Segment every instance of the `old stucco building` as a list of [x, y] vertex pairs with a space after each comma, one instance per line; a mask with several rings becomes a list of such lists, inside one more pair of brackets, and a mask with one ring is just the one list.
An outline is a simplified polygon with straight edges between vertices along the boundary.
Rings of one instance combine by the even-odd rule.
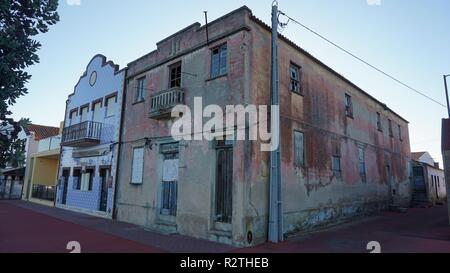
[[[244, 246], [266, 241], [268, 221], [269, 152], [261, 152], [261, 141], [174, 141], [171, 136], [171, 125], [175, 122], [170, 117], [170, 109], [177, 104], [184, 104], [193, 109], [194, 97], [201, 97], [204, 105], [270, 105], [270, 73], [271, 37], [270, 28], [254, 16], [247, 7], [242, 7], [208, 24], [208, 42], [205, 27], [196, 23], [159, 42], [156, 50], [134, 61], [129, 64], [125, 84], [125, 97], [116, 209], [116, 218], [150, 228]], [[408, 205], [411, 198], [411, 185], [409, 176], [410, 148], [407, 121], [386, 106], [290, 41], [280, 35], [279, 52], [281, 111], [282, 190], [284, 233], [306, 230], [387, 209], [389, 204]]]
[[61, 154], [58, 174], [59, 180], [56, 198], [56, 206], [67, 209], [74, 210], [103, 217], [112, 218], [118, 153], [123, 90], [123, 85], [125, 70], [119, 70], [119, 66], [108, 60], [102, 55], [96, 55], [92, 59], [76, 85], [72, 94], [68, 97], [61, 141]]

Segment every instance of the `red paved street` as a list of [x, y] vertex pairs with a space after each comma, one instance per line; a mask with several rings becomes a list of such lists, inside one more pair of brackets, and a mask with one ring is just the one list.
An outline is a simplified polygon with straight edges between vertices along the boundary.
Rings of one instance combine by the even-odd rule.
[[69, 252], [66, 248], [68, 241], [78, 241], [81, 245], [81, 252], [174, 252], [178, 253], [231, 252], [251, 253], [260, 252], [358, 252], [367, 253], [366, 246], [369, 241], [378, 241], [381, 245], [381, 252], [450, 252], [450, 228], [448, 224], [446, 207], [422, 208], [409, 209], [408, 213], [399, 213], [387, 212], [380, 216], [374, 217], [315, 233], [293, 237], [278, 245], [265, 244], [254, 248], [238, 249], [225, 245], [178, 235], [165, 235], [146, 230], [133, 225], [103, 219], [54, 208], [47, 207], [20, 201], [0, 201], [0, 252]]

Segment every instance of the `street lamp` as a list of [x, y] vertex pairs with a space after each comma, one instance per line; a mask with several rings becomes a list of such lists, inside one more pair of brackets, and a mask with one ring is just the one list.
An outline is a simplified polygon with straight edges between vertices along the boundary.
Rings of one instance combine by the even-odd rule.
[[448, 77], [450, 77], [450, 74], [443, 76], [444, 80], [445, 88], [446, 96], [447, 106], [449, 117], [450, 119], [450, 105], [448, 93], [447, 78]]

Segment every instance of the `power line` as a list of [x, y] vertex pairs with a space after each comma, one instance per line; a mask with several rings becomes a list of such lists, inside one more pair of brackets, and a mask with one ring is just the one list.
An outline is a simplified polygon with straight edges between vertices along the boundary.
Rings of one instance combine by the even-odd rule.
[[298, 21], [287, 15], [284, 12], [280, 11], [280, 14], [288, 18], [288, 20], [286, 23], [282, 23], [283, 28], [285, 26], [291, 21], [299, 25], [332, 45], [349, 55], [370, 67], [398, 83], [420, 95], [426, 98], [431, 101], [436, 103], [443, 107], [447, 108], [445, 105], [422, 92], [405, 83], [377, 67], [373, 65], [340, 46], [322, 35], [308, 27]]

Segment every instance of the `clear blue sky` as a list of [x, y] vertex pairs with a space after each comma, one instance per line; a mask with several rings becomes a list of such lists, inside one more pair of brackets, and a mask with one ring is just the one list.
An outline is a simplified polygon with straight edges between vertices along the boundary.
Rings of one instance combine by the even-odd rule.
[[[178, 1], [118, 0], [60, 0], [59, 10], [61, 21], [47, 33], [38, 37], [42, 44], [39, 54], [42, 61], [28, 70], [34, 76], [28, 85], [29, 94], [19, 100], [13, 108], [15, 118], [29, 117], [34, 123], [57, 126], [64, 117], [65, 101], [91, 58], [98, 53], [102, 53], [122, 67], [131, 61], [155, 49], [158, 41], [195, 22], [204, 23], [203, 11], [207, 9], [210, 21], [246, 4], [255, 15], [270, 24], [271, 0], [261, 0], [245, 1], [241, 0], [213, 1], [200, 0]], [[378, 0], [279, 0], [280, 9], [347, 49], [445, 104], [442, 74], [450, 74], [450, 0], [381, 0], [380, 5], [369, 5], [368, 2], [378, 2]], [[436, 160], [441, 161], [440, 150], [440, 121], [446, 114], [446, 109], [425, 99], [361, 64], [294, 24], [290, 24], [283, 33], [302, 47], [326, 63], [410, 121], [410, 137], [413, 151], [429, 150]], [[78, 1], [81, 5], [72, 5]]]

